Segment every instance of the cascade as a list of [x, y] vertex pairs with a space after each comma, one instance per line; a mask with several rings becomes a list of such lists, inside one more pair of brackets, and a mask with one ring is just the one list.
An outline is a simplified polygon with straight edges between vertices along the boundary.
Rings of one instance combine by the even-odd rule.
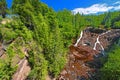
[[97, 44], [99, 44], [102, 50], [103, 51], [101, 51], [104, 56], [104, 48], [101, 44], [99, 40], [99, 37], [110, 32], [112, 30], [108, 30], [110, 31], [105, 31], [107, 32], [103, 33], [97, 37], [97, 39], [93, 48], [95, 51], [96, 49]]
[[[104, 57], [103, 56], [99, 56], [100, 52], [104, 55], [104, 50], [109, 47], [109, 46], [113, 44], [113, 41], [115, 41], [120, 38], [120, 30], [118, 29], [113, 29], [108, 31], [102, 30], [100, 28], [100, 32], [94, 32], [94, 29], [90, 28], [85, 29], [87, 30], [81, 31], [79, 39], [77, 40], [75, 44], [70, 46], [69, 57], [68, 63], [66, 63], [66, 66], [65, 66], [56, 80], [89, 80], [89, 79], [93, 80], [93, 78], [97, 78], [95, 76], [95, 72], [96, 74], [98, 70], [99, 72], [100, 67], [102, 66], [100, 57]], [[78, 43], [81, 43], [82, 41], [82, 45]], [[88, 46], [87, 43], [90, 43]], [[84, 31], [84, 36], [83, 34]], [[106, 32], [103, 32], [104, 31]], [[100, 33], [102, 34], [99, 34]], [[100, 51], [99, 50], [100, 48]], [[98, 57], [95, 57], [96, 56]]]
[[103, 51], [101, 51], [104, 56], [104, 48], [101, 44], [99, 40], [100, 35], [98, 36], [93, 49], [96, 50], [97, 43], [98, 44], [99, 44], [102, 50]]
[[99, 35], [97, 38], [97, 41], [96, 41], [93, 49], [96, 50], [96, 46], [98, 42], [98, 45], [100, 43], [99, 40]]
[[83, 35], [83, 31], [81, 31], [80, 36], [80, 38], [79, 38], [74, 46], [77, 46], [80, 41], [81, 40]]

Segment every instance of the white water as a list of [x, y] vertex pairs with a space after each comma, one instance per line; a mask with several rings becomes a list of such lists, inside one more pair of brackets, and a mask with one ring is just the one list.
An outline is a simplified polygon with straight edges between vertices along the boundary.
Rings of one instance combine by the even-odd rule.
[[81, 40], [83, 35], [83, 31], [81, 31], [80, 38], [79, 38], [74, 46], [77, 46], [80, 41]]
[[110, 32], [112, 31], [110, 29], [109, 31], [105, 31], [107, 32], [101, 34], [100, 36], [101, 36]]
[[99, 35], [97, 38], [97, 41], [96, 41], [93, 49], [96, 50], [96, 47], [97, 43], [101, 43], [99, 41]]
[[98, 44], [99, 44], [102, 50], [102, 54], [104, 55], [104, 48], [101, 44], [99, 40], [100, 34], [97, 38], [97, 41], [96, 41], [93, 49], [96, 50], [97, 43]]
[[96, 46], [98, 43], [103, 51], [104, 51], [104, 49], [99, 40], [100, 34], [97, 38], [97, 41], [96, 41], [93, 49], [96, 50]]
[[99, 37], [110, 32], [112, 30], [110, 30], [106, 32], [101, 34], [101, 35], [98, 36], [94, 46], [93, 49], [96, 50], [97, 43], [98, 44], [99, 44], [102, 50], [102, 54], [104, 55], [104, 48], [101, 44], [99, 40]]
[[[99, 37], [110, 32], [111, 30], [107, 31], [106, 32], [101, 34], [98, 36], [93, 48], [95, 51], [96, 49], [97, 44], [99, 44], [102, 50], [101, 50], [104, 56], [104, 48], [101, 44], [99, 40]], [[77, 46], [81, 39], [82, 39], [83, 35], [83, 31], [81, 31], [79, 39], [77, 41], [74, 46]]]

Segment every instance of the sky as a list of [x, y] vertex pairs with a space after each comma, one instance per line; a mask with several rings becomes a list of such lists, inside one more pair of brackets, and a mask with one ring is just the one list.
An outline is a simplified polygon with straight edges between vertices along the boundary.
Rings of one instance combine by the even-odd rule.
[[[107, 12], [113, 10], [120, 10], [120, 0], [42, 0], [40, 1], [45, 3], [50, 7], [51, 7], [56, 11], [57, 11], [61, 10], [66, 9], [70, 10], [75, 14], [79, 12], [81, 14], [95, 14], [103, 12]], [[8, 6], [9, 8], [11, 6], [12, 0], [7, 0]]]

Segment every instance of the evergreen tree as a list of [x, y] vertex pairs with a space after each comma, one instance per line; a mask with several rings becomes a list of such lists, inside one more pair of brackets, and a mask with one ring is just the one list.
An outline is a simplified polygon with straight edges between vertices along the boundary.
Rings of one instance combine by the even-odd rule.
[[33, 11], [34, 13], [34, 9], [30, 2], [30, 0], [21, 0], [23, 1], [17, 0], [13, 0], [12, 10], [14, 14], [19, 15], [19, 16], [21, 20], [24, 24], [26, 26], [30, 29], [33, 29], [32, 18], [33, 14], [34, 15]]
[[7, 5], [6, 0], [0, 0], [0, 13], [4, 19], [6, 17], [7, 9]]
[[108, 59], [107, 62], [106, 62], [101, 70], [101, 77], [102, 75], [101, 80], [105, 79], [103, 80], [120, 80], [120, 66], [119, 68], [120, 65], [119, 60], [120, 62], [119, 56], [120, 56], [119, 52], [120, 54], [120, 46], [116, 45], [115, 44], [114, 48], [115, 49], [110, 52], [109, 53]]

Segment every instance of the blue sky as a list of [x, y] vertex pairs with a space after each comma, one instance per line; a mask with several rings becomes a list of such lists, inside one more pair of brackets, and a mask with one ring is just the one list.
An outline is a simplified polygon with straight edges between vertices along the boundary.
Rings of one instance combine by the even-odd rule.
[[65, 8], [71, 10], [75, 9], [73, 8], [83, 7], [85, 7], [83, 8], [93, 5], [91, 4], [100, 3], [102, 1], [103, 3], [103, 0], [41, 0], [41, 1], [46, 3], [47, 4], [49, 5], [47, 6], [53, 7], [57, 12], [57, 10], [61, 10]]
[[[40, 0], [45, 3], [50, 7], [51, 7], [56, 11], [62, 10], [66, 8], [66, 9], [70, 10], [74, 13], [78, 13], [79, 11], [79, 13], [88, 14], [102, 12], [106, 12], [110, 10], [120, 10], [120, 1], [118, 0]], [[12, 2], [12, 0], [7, 0], [8, 4], [9, 8]]]

